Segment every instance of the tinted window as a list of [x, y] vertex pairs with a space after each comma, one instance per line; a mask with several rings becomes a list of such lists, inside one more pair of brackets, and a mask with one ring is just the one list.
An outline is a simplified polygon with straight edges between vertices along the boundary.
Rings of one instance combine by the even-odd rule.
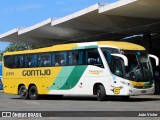
[[52, 65], [57, 66], [62, 66], [67, 65], [67, 56], [66, 52], [55, 52], [54, 55], [54, 64]]
[[4, 63], [5, 67], [12, 68], [14, 68], [15, 65], [14, 56], [5, 56], [4, 59]]
[[15, 62], [15, 68], [23, 68], [24, 66], [24, 62], [25, 64], [24, 60], [24, 56], [22, 55], [16, 55], [14, 60]]
[[36, 56], [32, 56], [33, 63], [35, 60], [36, 62], [37, 61], [37, 64], [38, 67], [44, 67], [51, 66], [51, 53], [41, 53], [43, 54], [38, 54], [38, 62], [37, 59], [37, 57]]
[[25, 65], [26, 69], [28, 67], [34, 67], [38, 66], [37, 63], [37, 54], [27, 54], [29, 55], [25, 55]]
[[118, 58], [120, 57], [115, 57], [110, 54], [115, 53], [121, 54], [119, 53], [121, 52], [117, 49], [113, 48], [102, 48], [102, 51], [105, 57], [111, 72], [116, 75], [122, 77], [124, 76], [124, 72], [123, 74], [124, 68], [122, 59]]
[[123, 73], [121, 61], [120, 59], [113, 59], [113, 74], [114, 74], [118, 76], [123, 77]]
[[85, 54], [84, 50], [79, 50], [78, 53], [78, 55], [76, 59], [77, 59], [79, 65], [85, 65]]
[[112, 72], [112, 56], [111, 55], [112, 51], [107, 49], [102, 49], [102, 50], [107, 62], [110, 69]]
[[101, 58], [99, 54], [98, 49], [89, 49], [87, 50], [86, 51], [86, 58], [85, 56], [86, 60], [86, 64], [89, 65], [103, 66]]
[[77, 65], [78, 63], [78, 56], [79, 54], [77, 50], [73, 51], [69, 51], [68, 54], [68, 65]]
[[72, 51], [68, 51], [67, 62], [68, 60], [68, 65], [85, 65], [85, 51], [83, 50], [76, 50]]
[[97, 66], [102, 65], [102, 61], [99, 54], [97, 49], [87, 49], [83, 50], [63, 51], [59, 52], [45, 53], [31, 54], [7, 56], [4, 57], [4, 63], [6, 67], [11, 68], [24, 68], [37, 67], [41, 67], [58, 66], [76, 65], [95, 65]]

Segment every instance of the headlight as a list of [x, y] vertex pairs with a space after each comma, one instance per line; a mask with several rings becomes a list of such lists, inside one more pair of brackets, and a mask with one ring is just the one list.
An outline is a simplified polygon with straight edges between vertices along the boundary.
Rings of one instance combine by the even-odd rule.
[[134, 87], [132, 84], [127, 82], [121, 81], [121, 83], [131, 87]]

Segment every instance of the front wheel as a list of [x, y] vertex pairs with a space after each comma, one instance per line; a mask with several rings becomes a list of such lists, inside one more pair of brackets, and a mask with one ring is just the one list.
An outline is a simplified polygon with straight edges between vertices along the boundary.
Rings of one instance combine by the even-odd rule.
[[36, 86], [31, 86], [29, 89], [29, 97], [31, 100], [35, 100], [38, 99], [38, 91]]
[[20, 98], [24, 100], [28, 98], [28, 92], [25, 86], [24, 85], [20, 87], [19, 92]]
[[106, 94], [105, 89], [103, 85], [98, 85], [97, 88], [97, 100], [100, 101], [104, 101], [106, 98]]

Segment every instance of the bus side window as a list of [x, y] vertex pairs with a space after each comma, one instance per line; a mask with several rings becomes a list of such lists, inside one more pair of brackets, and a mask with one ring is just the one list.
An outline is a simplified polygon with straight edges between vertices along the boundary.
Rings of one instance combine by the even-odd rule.
[[15, 66], [15, 59], [14, 61], [15, 56], [11, 55], [12, 56], [5, 56], [4, 59], [4, 63], [5, 67], [10, 68], [14, 68]]
[[56, 52], [55, 55], [55, 61], [54, 66], [65, 66], [67, 63], [67, 52]]
[[68, 65], [72, 65], [73, 63], [73, 58], [72, 51], [69, 51], [67, 55], [67, 57]]
[[51, 66], [51, 59], [50, 55], [46, 55], [44, 58], [44, 62], [43, 63], [45, 67], [47, 67]]
[[60, 65], [60, 61], [58, 52], [55, 52], [54, 57], [55, 58], [54, 62], [54, 66], [59, 66]]
[[78, 53], [79, 53], [77, 57], [78, 61], [78, 64], [81, 65], [85, 65], [85, 60], [84, 62], [85, 58], [84, 60], [85, 56], [84, 51], [83, 50], [79, 50]]
[[95, 49], [87, 49], [86, 52], [86, 58], [85, 56], [86, 60], [85, 61], [87, 65], [93, 65], [101, 67], [103, 67], [103, 64], [100, 56], [97, 48]]
[[37, 54], [33, 54], [31, 57], [31, 67], [36, 67], [37, 65]]
[[16, 55], [15, 58], [15, 68], [23, 68], [24, 66], [24, 59], [23, 55]]
[[73, 55], [72, 59], [72, 63], [73, 65], [77, 65], [78, 63], [78, 51], [76, 50], [74, 51], [72, 51], [72, 55]]
[[51, 65], [54, 66], [55, 66], [55, 55], [56, 54], [52, 53], [51, 58]]
[[[41, 53], [43, 54], [38, 54], [38, 59], [37, 66], [40, 67], [47, 67], [51, 66], [51, 53]], [[37, 59], [37, 58], [36, 57], [36, 59]]]
[[41, 65], [41, 58], [39, 54], [38, 53], [37, 63], [37, 67], [40, 67]]
[[78, 57], [79, 59], [78, 51], [76, 50], [72, 50], [74, 51], [70, 51], [68, 52], [67, 61], [68, 61], [68, 65], [77, 65], [78, 63]]
[[29, 54], [25, 55], [25, 66], [26, 68], [31, 67], [36, 67], [37, 65], [37, 54]]

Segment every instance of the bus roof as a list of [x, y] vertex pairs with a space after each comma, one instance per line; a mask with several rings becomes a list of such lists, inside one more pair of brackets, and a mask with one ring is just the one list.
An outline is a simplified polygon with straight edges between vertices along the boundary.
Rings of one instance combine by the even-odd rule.
[[4, 53], [4, 55], [19, 54], [24, 54], [33, 53], [37, 52], [35, 53], [43, 52], [58, 51], [68, 50], [79, 49], [90, 48], [105, 47], [115, 48], [119, 49], [128, 50], [144, 50], [146, 49], [142, 46], [135, 44], [126, 42], [116, 41], [99, 41], [97, 42], [89, 42], [79, 43], [63, 44], [56, 45], [49, 47], [42, 48], [31, 50], [18, 51], [12, 52], [8, 52]]
[[[4, 41], [8, 42], [19, 43], [31, 44], [43, 46], [69, 42], [75, 42], [98, 41], [103, 38], [115, 40], [115, 39], [119, 39], [134, 35], [148, 33], [159, 33], [160, 29], [160, 13], [159, 15], [160, 8], [160, 4], [159, 0], [111, 0], [113, 1], [117, 1], [110, 4], [97, 3], [94, 5], [90, 6], [72, 14], [56, 19], [53, 15], [53, 18], [49, 18], [36, 24], [29, 27], [19, 27], [4, 33], [0, 35], [0, 41]], [[96, 0], [101, 1], [103, 0]]]

